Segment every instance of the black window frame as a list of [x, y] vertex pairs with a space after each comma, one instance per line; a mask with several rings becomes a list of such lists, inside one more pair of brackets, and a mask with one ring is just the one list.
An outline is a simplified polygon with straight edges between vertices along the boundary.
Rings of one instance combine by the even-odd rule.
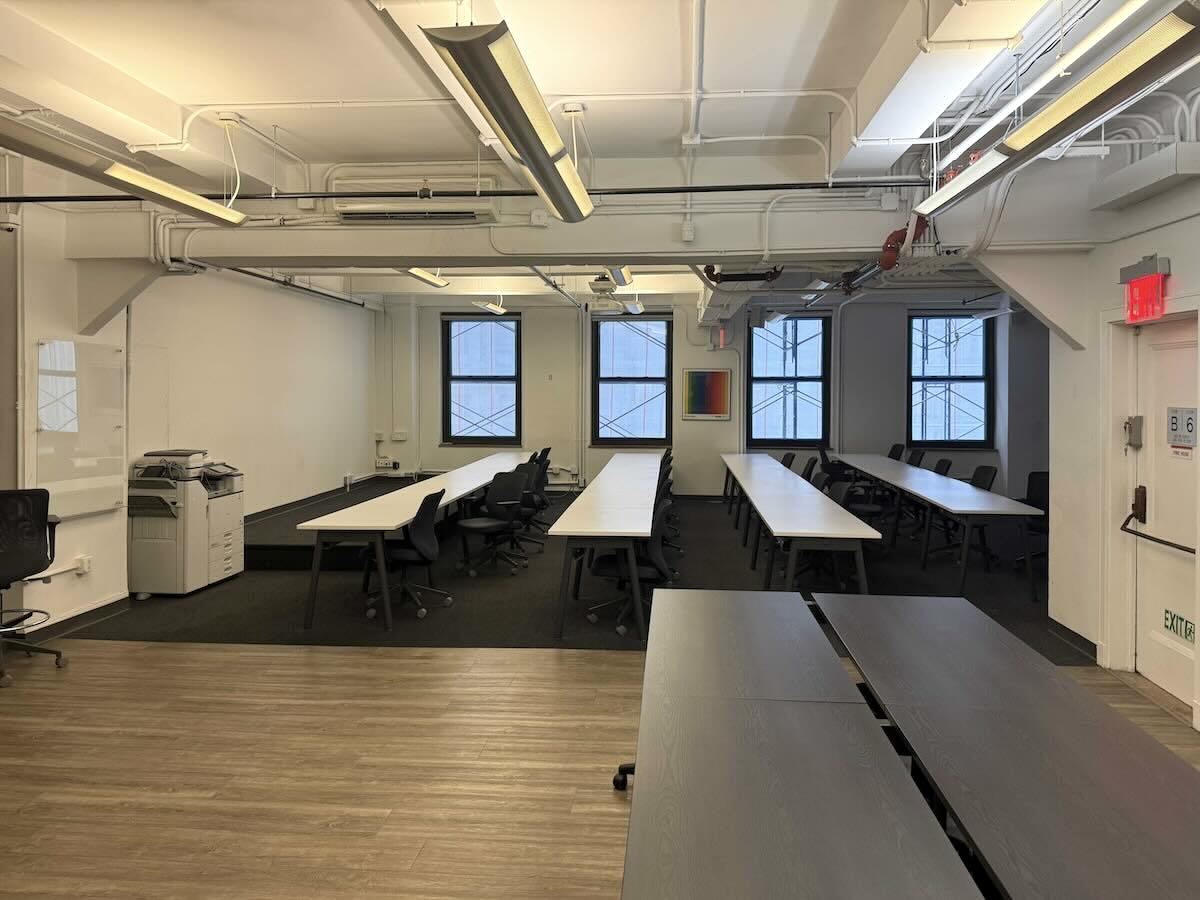
[[[832, 320], [830, 315], [794, 315], [786, 318], [816, 320], [822, 322], [822, 351], [821, 374], [817, 376], [753, 376], [754, 325], [747, 328], [747, 348], [745, 398], [746, 446], [760, 449], [783, 448], [811, 449], [829, 446], [829, 439], [831, 415]], [[818, 382], [822, 382], [822, 410], [821, 435], [814, 439], [755, 438], [753, 434], [753, 391], [756, 384], [767, 383]]]
[[[523, 396], [522, 373], [522, 326], [520, 313], [509, 312], [502, 317], [491, 314], [451, 313], [443, 314], [441, 322], [442, 334], [441, 346], [442, 358], [442, 446], [472, 446], [519, 447], [522, 443], [522, 418]], [[515, 341], [514, 374], [510, 376], [456, 376], [451, 373], [451, 322], [505, 320], [515, 323]], [[451, 434], [451, 389], [454, 382], [469, 382], [486, 383], [509, 382], [515, 384], [515, 435], [511, 437], [503, 436], [455, 436]]]
[[[906, 444], [910, 448], [960, 450], [994, 450], [995, 400], [995, 331], [993, 319], [981, 320], [984, 330], [983, 376], [914, 376], [913, 371], [913, 322], [919, 319], [972, 319], [973, 315], [944, 311], [910, 311], [906, 325], [906, 345], [907, 394], [905, 402], [906, 418]], [[983, 383], [985, 387], [985, 435], [978, 440], [915, 440], [913, 436], [913, 384], [924, 381], [938, 382]]]
[[[591, 409], [592, 414], [591, 447], [668, 447], [672, 441], [674, 411], [673, 344], [673, 315], [641, 315], [598, 316], [592, 319], [592, 374]], [[666, 325], [666, 348], [664, 377], [649, 378], [600, 376], [600, 342], [601, 328], [606, 325], [638, 321], [664, 321]], [[618, 438], [600, 437], [600, 388], [602, 383], [665, 383], [665, 438]]]

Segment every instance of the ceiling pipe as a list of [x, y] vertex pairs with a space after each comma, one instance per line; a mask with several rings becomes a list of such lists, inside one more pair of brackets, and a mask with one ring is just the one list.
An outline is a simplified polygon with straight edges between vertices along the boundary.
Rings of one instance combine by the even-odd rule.
[[570, 302], [578, 309], [582, 309], [580, 303], [568, 292], [537, 266], [529, 266], [530, 271], [542, 280], [547, 286]]
[[[331, 300], [365, 309], [366, 303], [353, 297], [313, 286], [300, 284], [292, 280], [275, 276], [251, 269], [238, 267], [212, 267], [271, 283], [283, 288], [289, 289], [327, 300]], [[201, 262], [198, 264], [210, 268], [209, 264]]]

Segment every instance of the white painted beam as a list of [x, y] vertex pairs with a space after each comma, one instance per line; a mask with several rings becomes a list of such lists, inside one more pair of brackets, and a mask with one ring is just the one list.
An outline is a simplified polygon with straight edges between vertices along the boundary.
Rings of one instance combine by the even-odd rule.
[[[152, 154], [196, 174], [211, 188], [227, 172], [229, 156], [223, 128], [200, 118], [189, 129], [187, 147], [178, 147], [188, 110], [100, 58], [0, 3], [0, 82], [6, 90], [129, 145], [163, 144]], [[235, 131], [233, 137], [245, 190], [270, 187], [273, 171], [271, 150], [260, 141]], [[280, 154], [274, 167], [281, 189], [298, 191], [304, 183], [300, 168]]]
[[1074, 349], [1086, 349], [1089, 324], [1095, 316], [1095, 300], [1091, 289], [1093, 262], [1088, 252], [1012, 252], [992, 251], [975, 256], [974, 263], [983, 273]]

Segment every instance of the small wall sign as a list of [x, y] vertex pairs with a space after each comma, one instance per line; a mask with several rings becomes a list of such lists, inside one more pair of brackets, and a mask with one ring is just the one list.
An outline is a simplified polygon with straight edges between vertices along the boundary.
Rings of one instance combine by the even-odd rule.
[[1170, 447], [1190, 449], [1196, 447], [1196, 425], [1197, 409], [1193, 407], [1168, 407], [1166, 420], [1167, 424], [1167, 442]]
[[1170, 610], [1164, 609], [1164, 629], [1176, 635], [1186, 641], [1194, 644], [1196, 627], [1195, 623], [1180, 615]]

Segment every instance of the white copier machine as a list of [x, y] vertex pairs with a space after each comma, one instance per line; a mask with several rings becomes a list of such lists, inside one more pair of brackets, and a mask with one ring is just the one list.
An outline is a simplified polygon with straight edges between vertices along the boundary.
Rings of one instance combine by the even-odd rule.
[[129, 594], [186, 594], [244, 571], [244, 561], [242, 472], [220, 461], [211, 459], [206, 450], [188, 449], [150, 450], [133, 464], [129, 487]]

